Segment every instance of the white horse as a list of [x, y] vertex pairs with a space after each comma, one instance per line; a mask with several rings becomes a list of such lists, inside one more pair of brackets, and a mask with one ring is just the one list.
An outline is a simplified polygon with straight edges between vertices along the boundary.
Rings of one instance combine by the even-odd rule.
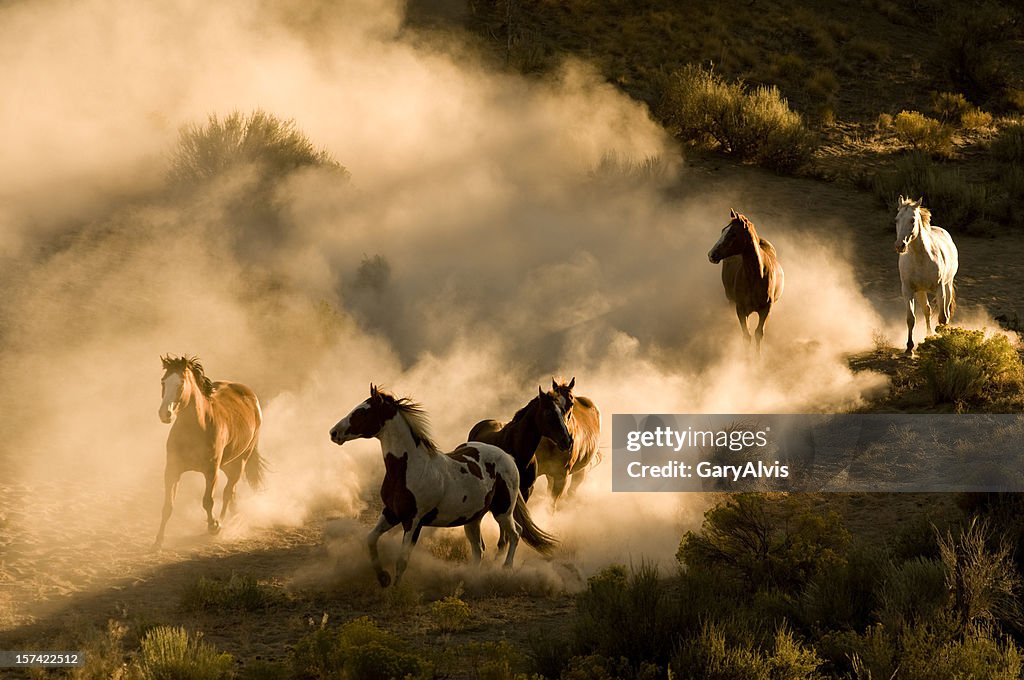
[[915, 305], [923, 307], [928, 335], [932, 333], [931, 310], [928, 298], [930, 293], [940, 304], [939, 325], [949, 323], [955, 308], [955, 293], [954, 278], [958, 269], [958, 251], [947, 231], [930, 223], [931, 215], [929, 210], [922, 207], [923, 197], [915, 201], [905, 198], [901, 194], [895, 220], [897, 236], [895, 244], [901, 281], [902, 295], [906, 301], [908, 336], [906, 353], [911, 353], [914, 347], [913, 334], [915, 323]]
[[519, 489], [519, 472], [514, 458], [498, 447], [478, 442], [465, 443], [451, 453], [441, 453], [429, 434], [426, 415], [418, 405], [406, 399], [399, 399], [371, 385], [371, 395], [330, 430], [331, 440], [338, 445], [357, 438], [377, 438], [381, 444], [386, 472], [380, 493], [384, 508], [376, 525], [367, 538], [371, 560], [380, 585], [387, 588], [392, 578], [381, 566], [377, 548], [379, 537], [400, 523], [404, 531], [402, 550], [397, 562], [395, 584], [399, 582], [406, 568], [410, 554], [424, 526], [439, 527], [463, 526], [471, 547], [474, 562], [479, 563], [483, 550], [480, 528], [482, 517], [490, 511], [502, 530], [498, 547], [508, 546], [504, 567], [511, 568], [519, 538], [543, 554], [548, 554], [558, 543], [534, 524]]

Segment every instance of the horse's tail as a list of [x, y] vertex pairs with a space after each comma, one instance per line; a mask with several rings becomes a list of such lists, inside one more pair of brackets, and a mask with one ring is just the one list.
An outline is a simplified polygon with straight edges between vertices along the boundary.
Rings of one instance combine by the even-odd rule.
[[534, 523], [521, 493], [518, 493], [513, 513], [513, 517], [520, 527], [521, 531], [521, 538], [531, 547], [544, 555], [549, 555], [559, 544], [558, 540], [553, 536], [543, 531]]
[[246, 480], [251, 488], [258, 491], [263, 486], [268, 468], [266, 461], [261, 455], [258, 448], [254, 448], [250, 456], [246, 462], [245, 469]]

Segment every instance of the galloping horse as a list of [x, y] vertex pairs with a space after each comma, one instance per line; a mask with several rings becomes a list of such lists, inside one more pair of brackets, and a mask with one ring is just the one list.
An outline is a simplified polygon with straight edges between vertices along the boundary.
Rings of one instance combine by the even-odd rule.
[[228, 479], [223, 495], [220, 519], [224, 519], [226, 511], [234, 506], [234, 488], [244, 471], [251, 487], [257, 489], [262, 485], [265, 464], [257, 448], [262, 415], [258, 399], [251, 389], [239, 383], [222, 381], [212, 382], [208, 379], [198, 358], [165, 356], [161, 358], [165, 372], [161, 380], [162, 398], [158, 415], [164, 424], [173, 423], [166, 443], [165, 496], [161, 522], [155, 544], [158, 548], [162, 545], [166, 524], [171, 514], [180, 476], [184, 471], [202, 472], [207, 480], [202, 504], [207, 514], [209, 534], [219, 532], [220, 524], [213, 516], [213, 492], [219, 470], [223, 469]]
[[901, 281], [902, 296], [906, 302], [908, 334], [906, 353], [910, 354], [914, 348], [913, 333], [915, 322], [915, 302], [924, 309], [927, 333], [931, 335], [931, 309], [927, 295], [932, 294], [941, 305], [938, 324], [946, 324], [951, 320], [955, 307], [955, 293], [954, 278], [958, 269], [958, 252], [948, 231], [931, 224], [931, 212], [922, 206], [923, 197], [915, 201], [904, 198], [901, 194], [895, 220], [897, 236], [895, 248], [899, 256], [898, 263]]
[[759, 319], [755, 333], [757, 353], [760, 353], [765, 325], [773, 305], [781, 296], [784, 286], [784, 272], [778, 261], [774, 246], [765, 239], [760, 238], [753, 224], [743, 215], [731, 209], [731, 222], [722, 229], [721, 237], [707, 255], [712, 264], [722, 263], [722, 280], [728, 300], [734, 303], [741, 330], [749, 343], [750, 337], [746, 318], [756, 311]]
[[589, 398], [571, 393], [576, 381], [574, 377], [569, 383], [560, 383], [553, 379], [551, 395], [557, 398], [566, 418], [567, 427], [573, 442], [569, 450], [560, 450], [552, 440], [543, 437], [535, 453], [540, 474], [548, 476], [553, 506], [565, 491], [567, 479], [571, 474], [572, 480], [567, 493], [570, 499], [585, 479], [589, 468], [600, 463], [602, 458], [599, 445], [601, 417], [598, 408]]
[[516, 413], [510, 422], [504, 423], [494, 420], [484, 420], [477, 423], [470, 432], [466, 440], [485, 442], [499, 447], [514, 458], [520, 473], [520, 490], [524, 500], [528, 500], [532, 493], [538, 472], [538, 463], [535, 453], [543, 437], [552, 440], [556, 447], [567, 452], [573, 447], [573, 439], [567, 428], [566, 417], [558, 397], [546, 393], [538, 386], [538, 395]]
[[331, 441], [339, 445], [356, 438], [377, 438], [381, 444], [386, 472], [381, 491], [384, 508], [376, 525], [367, 536], [369, 552], [380, 586], [387, 587], [391, 582], [391, 576], [380, 564], [377, 546], [379, 537], [400, 523], [404, 531], [402, 550], [397, 562], [395, 583], [399, 583], [423, 526], [444, 527], [463, 526], [472, 550], [474, 562], [479, 563], [484, 548], [480, 532], [481, 519], [489, 511], [502, 529], [499, 550], [507, 543], [508, 549], [504, 564], [507, 569], [512, 566], [519, 538], [543, 554], [549, 553], [558, 543], [534, 524], [519, 490], [519, 472], [513, 458], [497, 447], [477, 442], [465, 443], [450, 453], [442, 454], [430, 436], [426, 415], [420, 406], [407, 399], [399, 399], [371, 385], [369, 398], [356, 407], [330, 430]]

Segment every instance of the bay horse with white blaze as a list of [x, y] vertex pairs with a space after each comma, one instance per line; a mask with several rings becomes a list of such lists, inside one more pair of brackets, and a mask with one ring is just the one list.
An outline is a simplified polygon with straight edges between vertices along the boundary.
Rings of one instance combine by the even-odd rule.
[[491, 419], [480, 421], [470, 431], [467, 440], [483, 442], [497, 446], [513, 457], [520, 472], [520, 491], [525, 501], [530, 499], [538, 473], [538, 462], [535, 453], [543, 438], [550, 439], [560, 451], [569, 451], [573, 445], [573, 439], [567, 427], [566, 416], [559, 398], [538, 388], [538, 395], [515, 413], [511, 421], [504, 423]]
[[250, 388], [240, 383], [223, 381], [214, 382], [207, 378], [198, 357], [179, 357], [163, 356], [162, 398], [159, 413], [160, 420], [167, 425], [173, 422], [166, 444], [165, 493], [161, 522], [155, 542], [157, 549], [162, 545], [167, 522], [172, 512], [180, 476], [187, 471], [201, 472], [207, 480], [202, 503], [207, 515], [209, 533], [214, 534], [220, 530], [220, 522], [213, 517], [213, 492], [219, 469], [227, 474], [227, 484], [224, 490], [220, 518], [222, 522], [228, 509], [234, 510], [234, 489], [243, 472], [252, 489], [261, 487], [266, 466], [257, 448], [262, 415], [257, 397]]
[[[562, 450], [551, 440], [544, 436], [535, 452], [539, 474], [548, 476], [552, 506], [565, 494], [570, 498], [574, 496], [579, 487], [585, 480], [588, 470], [601, 462], [600, 441], [601, 415], [593, 401], [584, 396], [572, 394], [576, 378], [567, 383], [552, 379], [552, 389], [549, 393], [557, 399], [566, 417], [567, 428], [572, 440], [572, 446], [567, 450]], [[566, 484], [571, 475], [571, 482], [566, 493]]]
[[924, 309], [927, 333], [931, 335], [931, 309], [928, 298], [930, 293], [940, 305], [939, 325], [950, 323], [955, 307], [955, 293], [954, 278], [958, 269], [958, 251], [949, 233], [945, 230], [931, 224], [931, 212], [922, 206], [923, 196], [916, 201], [905, 198], [901, 195], [898, 200], [897, 213], [895, 220], [897, 236], [895, 244], [901, 281], [901, 292], [906, 304], [906, 317], [908, 332], [906, 354], [912, 353], [914, 345], [913, 334], [915, 323], [915, 305]]
[[519, 538], [545, 555], [556, 547], [557, 541], [534, 524], [519, 490], [519, 471], [513, 458], [498, 447], [471, 441], [448, 453], [442, 453], [431, 438], [426, 415], [420, 406], [405, 398], [399, 399], [371, 385], [369, 398], [356, 407], [330, 430], [331, 441], [339, 445], [357, 438], [376, 438], [380, 441], [386, 471], [380, 494], [384, 507], [376, 525], [366, 538], [373, 567], [381, 587], [391, 584], [390, 574], [381, 566], [377, 546], [380, 537], [400, 523], [404, 532], [402, 549], [396, 568], [395, 583], [399, 583], [423, 527], [463, 527], [471, 548], [474, 562], [479, 564], [484, 548], [479, 527], [483, 516], [490, 512], [501, 528], [500, 550], [506, 543], [508, 547], [504, 567], [512, 566]]
[[781, 297], [784, 286], [784, 272], [778, 261], [776, 251], [772, 244], [759, 236], [753, 223], [741, 214], [731, 209], [731, 221], [723, 228], [721, 236], [707, 255], [712, 264], [722, 263], [722, 280], [728, 300], [734, 303], [741, 330], [749, 343], [750, 337], [746, 318], [753, 313], [758, 313], [758, 325], [755, 332], [757, 353], [760, 353], [765, 326], [774, 304]]

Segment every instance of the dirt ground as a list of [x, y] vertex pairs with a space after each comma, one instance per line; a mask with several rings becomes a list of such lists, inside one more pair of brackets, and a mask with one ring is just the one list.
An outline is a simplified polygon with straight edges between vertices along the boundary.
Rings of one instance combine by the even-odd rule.
[[[24, 650], [76, 639], [86, 630], [104, 630], [110, 620], [138, 628], [167, 622], [203, 631], [206, 639], [244, 664], [254, 659], [283, 660], [294, 642], [327, 616], [337, 622], [366, 614], [425, 648], [504, 638], [520, 646], [530, 633], [564, 627], [573, 608], [572, 593], [586, 582], [571, 553], [556, 556], [546, 572], [536, 567], [541, 560], [524, 548], [523, 566], [511, 575], [486, 564], [482, 576], [457, 561], [437, 569], [450, 542], [424, 540], [418, 551], [435, 556], [414, 559], [408, 582], [400, 591], [382, 591], [376, 586], [360, 541], [371, 519], [368, 513], [358, 520], [318, 517], [299, 527], [243, 529], [229, 525], [216, 538], [205, 535], [197, 499], [182, 495], [167, 548], [154, 553], [151, 543], [159, 513], [160, 489], [142, 489], [119, 495], [101, 487], [58, 482], [33, 488], [0, 484], [0, 649]], [[888, 319], [902, 317], [892, 242], [892, 215], [868, 195], [818, 181], [783, 178], [757, 170], [710, 160], [689, 170], [725, 191], [733, 184], [759, 188], [742, 208], [767, 225], [777, 215], [804, 226], [809, 237], [833, 238], [829, 231], [840, 229], [863, 276], [863, 290]], [[980, 238], [961, 236], [951, 227], [962, 257], [958, 280], [961, 308], [1011, 317], [1018, 312], [1024, 284], [1024, 240], [1009, 234]], [[251, 575], [282, 596], [260, 611], [190, 610], [182, 604], [183, 593], [200, 578], [225, 578], [233, 573]], [[439, 637], [430, 616], [429, 602], [460, 591], [472, 610], [470, 625], [463, 632]], [[890, 501], [843, 501], [847, 523], [878, 526], [878, 514], [888, 507], [890, 516], [899, 515]], [[48, 516], [79, 517], [81, 522], [52, 523]], [[945, 512], [949, 503], [927, 501], [933, 512]], [[124, 514], [123, 508], [149, 507], [149, 513]], [[470, 672], [452, 668], [453, 678]], [[919, 498], [905, 509], [923, 507]], [[429, 558], [433, 568], [420, 567]]]

